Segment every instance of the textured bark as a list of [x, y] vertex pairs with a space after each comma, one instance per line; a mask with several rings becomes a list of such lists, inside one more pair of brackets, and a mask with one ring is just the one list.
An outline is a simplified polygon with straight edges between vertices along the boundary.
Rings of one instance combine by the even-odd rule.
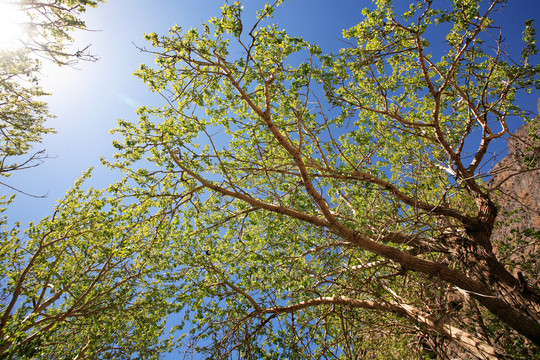
[[342, 297], [334, 297], [316, 298], [299, 303], [287, 306], [269, 308], [258, 311], [265, 313], [273, 314], [290, 313], [307, 308], [324, 304], [341, 305], [357, 308], [370, 309], [378, 311], [390, 312], [407, 318], [416, 324], [428, 330], [433, 331], [455, 342], [472, 354], [482, 359], [507, 359], [506, 355], [499, 351], [493, 346], [467, 332], [455, 327], [428, 314], [410, 305], [397, 302], [382, 302], [367, 300], [361, 300], [340, 296]]

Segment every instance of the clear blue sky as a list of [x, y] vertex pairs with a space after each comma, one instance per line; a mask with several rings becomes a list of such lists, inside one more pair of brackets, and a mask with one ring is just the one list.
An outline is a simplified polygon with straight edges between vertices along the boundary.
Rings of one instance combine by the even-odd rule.
[[[48, 98], [51, 112], [58, 116], [48, 124], [57, 129], [57, 134], [48, 135], [42, 144], [36, 145], [35, 150], [45, 149], [52, 158], [36, 168], [15, 173], [7, 182], [26, 192], [38, 195], [47, 195], [46, 199], [36, 199], [20, 194], [7, 212], [11, 221], [20, 221], [24, 224], [29, 221], [36, 221], [51, 213], [54, 204], [84, 171], [91, 166], [95, 166], [94, 177], [88, 184], [98, 188], [105, 187], [119, 176], [100, 166], [99, 159], [102, 155], [110, 159], [114, 151], [109, 130], [115, 127], [119, 118], [136, 121], [135, 108], [140, 105], [161, 105], [161, 97], [149, 92], [144, 84], [132, 75], [140, 63], [153, 63], [153, 56], [139, 52], [133, 44], [144, 46], [143, 34], [147, 32], [166, 33], [170, 26], [177, 24], [185, 28], [196, 27], [213, 16], [217, 16], [224, 0], [111, 0], [95, 9], [90, 9], [85, 18], [88, 28], [98, 30], [76, 33], [76, 44], [81, 48], [90, 43], [92, 52], [101, 57], [97, 63], [80, 63], [77, 69], [44, 66], [43, 87], [53, 95]], [[322, 45], [326, 51], [340, 47], [341, 29], [353, 26], [361, 20], [361, 10], [372, 3], [366, 0], [289, 0], [275, 15], [275, 21], [292, 34], [304, 36], [308, 41]], [[511, 0], [504, 15], [504, 30], [508, 39], [520, 40], [523, 20], [535, 16], [540, 24], [540, 0]], [[536, 110], [536, 100], [540, 95], [538, 91], [522, 99], [522, 104], [531, 110]], [[264, 1], [250, 0], [245, 9], [246, 16], [263, 6]], [[0, 194], [13, 193], [8, 189], [0, 186]]]
[[[217, 16], [224, 0], [111, 0], [95, 9], [90, 9], [85, 16], [88, 28], [96, 30], [76, 33], [76, 44], [81, 48], [90, 43], [92, 52], [101, 57], [97, 63], [80, 63], [77, 69], [44, 66], [43, 87], [53, 95], [48, 98], [51, 112], [58, 117], [49, 123], [59, 133], [46, 136], [43, 144], [36, 145], [35, 150], [45, 149], [51, 158], [39, 167], [16, 173], [8, 180], [9, 184], [34, 195], [47, 195], [46, 199], [36, 199], [20, 194], [8, 212], [11, 221], [19, 220], [25, 223], [31, 220], [36, 221], [50, 213], [54, 204], [84, 171], [92, 165], [96, 168], [90, 186], [104, 187], [115, 179], [115, 175], [100, 165], [99, 158], [104, 156], [110, 159], [114, 151], [111, 145], [113, 138], [108, 132], [119, 118], [136, 121], [135, 108], [140, 105], [161, 105], [159, 96], [149, 92], [141, 81], [131, 75], [140, 63], [153, 63], [153, 57], [139, 52], [133, 44], [144, 46], [143, 33], [148, 32], [166, 33], [170, 26], [177, 24], [185, 28], [196, 27], [213, 16]], [[324, 50], [335, 49], [340, 46], [341, 30], [354, 25], [361, 20], [361, 9], [370, 5], [372, 1], [362, 0], [289, 0], [275, 14], [275, 22], [292, 34], [304, 36], [307, 40], [322, 45]], [[532, 17], [540, 18], [540, 0], [512, 0], [503, 16], [503, 26], [507, 39], [517, 41], [521, 38], [523, 20]], [[266, 2], [257, 0], [248, 0], [244, 12], [247, 17]], [[536, 100], [540, 95], [538, 91], [523, 99], [523, 104], [531, 110], [536, 110]], [[8, 189], [1, 187], [0, 194], [11, 193]], [[398, 0], [404, 4], [410, 1]]]

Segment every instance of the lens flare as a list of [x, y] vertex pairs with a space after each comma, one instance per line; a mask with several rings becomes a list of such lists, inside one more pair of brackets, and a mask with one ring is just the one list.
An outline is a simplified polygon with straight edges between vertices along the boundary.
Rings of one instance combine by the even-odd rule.
[[0, 50], [9, 49], [15, 49], [20, 46], [21, 46], [24, 35], [24, 24], [26, 20], [25, 13], [21, 12], [15, 2], [13, 1], [0, 0]]

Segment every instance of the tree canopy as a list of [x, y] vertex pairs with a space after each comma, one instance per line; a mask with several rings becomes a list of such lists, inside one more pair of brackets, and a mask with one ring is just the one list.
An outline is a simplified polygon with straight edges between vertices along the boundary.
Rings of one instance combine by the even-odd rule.
[[497, 348], [489, 329], [476, 333], [480, 320], [461, 325], [445, 319], [446, 309], [436, 300], [456, 291], [472, 304], [480, 303], [491, 325], [500, 321], [538, 345], [540, 332], [537, 293], [525, 290], [494, 254], [491, 238], [497, 212], [490, 190], [485, 186], [487, 155], [491, 142], [509, 133], [508, 123], [526, 116], [514, 103], [517, 91], [537, 88], [539, 67], [530, 60], [536, 53], [532, 23], [526, 23], [521, 60], [510, 59], [492, 15], [504, 7], [505, 1], [456, 1], [447, 7], [428, 1], [415, 2], [406, 13], [396, 13], [391, 1], [378, 1], [375, 11], [364, 10], [364, 21], [343, 32], [347, 45], [335, 54], [325, 53], [316, 45], [264, 23], [281, 1], [260, 10], [252, 28], [243, 23], [241, 3], [225, 5], [221, 18], [214, 18], [200, 30], [172, 28], [169, 35], [148, 34], [156, 55], [156, 67], [142, 66], [138, 76], [169, 102], [162, 108], [140, 108], [138, 125], [122, 121], [118, 130], [125, 142], [115, 144], [122, 151], [115, 166], [128, 170], [144, 157], [154, 166], [133, 171], [130, 176], [138, 185], [132, 194], [142, 201], [151, 201], [182, 225], [170, 236], [176, 239], [179, 269], [184, 275], [181, 285], [186, 311], [192, 311], [200, 352], [219, 358], [237, 352], [244, 358], [271, 357], [280, 348], [283, 356], [314, 358], [341, 354], [350, 358], [369, 341], [378, 341], [380, 334], [370, 336], [373, 311], [410, 320], [400, 325], [439, 335], [479, 357], [505, 357], [505, 350]]
[[[215, 359], [439, 358], [468, 357], [483, 359], [537, 358], [540, 345], [540, 294], [529, 264], [537, 262], [537, 252], [522, 260], [516, 273], [495, 242], [498, 186], [487, 184], [493, 164], [490, 155], [494, 143], [508, 136], [525, 143], [526, 163], [518, 172], [538, 172], [538, 121], [516, 104], [518, 93], [540, 88], [533, 22], [524, 23], [521, 56], [515, 60], [507, 50], [504, 33], [494, 19], [508, 1], [494, 0], [416, 1], [404, 12], [389, 0], [376, 0], [376, 6], [363, 12], [358, 25], [343, 31], [343, 47], [333, 54], [271, 23], [276, 8], [287, 5], [277, 0], [251, 17], [238, 2], [225, 4], [220, 15], [197, 29], [171, 28], [168, 35], [147, 34], [157, 63], [141, 66], [136, 75], [164, 99], [163, 107], [139, 107], [137, 123], [121, 120], [115, 132], [123, 138], [113, 143], [119, 152], [105, 165], [124, 172], [124, 179], [105, 190], [82, 190], [84, 176], [49, 217], [28, 228], [24, 241], [16, 229], [3, 231], [2, 263], [2, 353], [15, 357], [137, 358], [158, 358], [161, 352], [176, 349], [188, 357]], [[531, 136], [516, 136], [509, 129], [526, 119]], [[518, 234], [534, 245], [539, 240], [536, 228]]]
[[17, 227], [6, 231], [6, 220], [2, 219], [0, 266], [1, 285], [0, 357], [20, 359], [79, 359], [92, 358], [131, 359], [134, 353], [143, 359], [158, 358], [159, 354], [167, 350], [167, 342], [159, 339], [166, 316], [175, 306], [167, 302], [167, 282], [159, 279], [154, 259], [159, 256], [160, 271], [168, 269], [167, 260], [161, 256], [162, 249], [170, 247], [166, 240], [151, 232], [159, 218], [145, 219], [146, 207], [151, 205], [123, 204], [118, 198], [114, 200], [106, 192], [93, 189], [85, 191], [81, 189], [82, 182], [91, 174], [87, 173], [66, 193], [66, 197], [56, 206], [54, 214], [35, 224], [30, 224], [22, 235]]
[[[39, 84], [41, 60], [50, 61], [59, 65], [72, 65], [81, 60], [92, 60], [96, 58], [88, 52], [88, 47], [72, 49], [73, 35], [74, 30], [85, 28], [85, 23], [78, 17], [89, 7], [93, 7], [102, 1], [76, 0], [45, 1], [29, 0], [6, 2], [23, 14], [24, 23], [19, 24], [22, 30], [20, 38], [14, 40], [12, 46], [0, 49], [0, 175], [5, 177], [14, 171], [39, 165], [46, 155], [43, 149], [28, 156], [36, 144], [41, 142], [43, 135], [55, 131], [51, 128], [46, 126], [45, 122], [53, 117], [42, 97], [48, 95]], [[2, 185], [13, 187], [2, 181]]]

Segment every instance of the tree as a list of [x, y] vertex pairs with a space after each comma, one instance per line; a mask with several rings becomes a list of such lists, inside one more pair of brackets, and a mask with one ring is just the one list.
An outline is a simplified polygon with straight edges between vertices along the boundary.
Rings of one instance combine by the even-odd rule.
[[91, 175], [88, 171], [66, 194], [56, 207], [53, 215], [44, 219], [37, 224], [30, 224], [22, 237], [17, 227], [7, 231], [5, 219], [1, 219], [0, 276], [0, 359], [156, 359], [170, 347], [171, 341], [163, 336], [166, 317], [176, 307], [167, 300], [173, 296], [168, 279], [160, 279], [161, 272], [170, 270], [167, 259], [161, 250], [170, 246], [170, 240], [153, 231], [158, 224], [166, 220], [163, 216], [144, 218], [152, 204], [122, 204], [122, 186], [112, 187], [110, 192], [94, 189], [82, 190], [83, 181]]
[[[44, 124], [52, 116], [48, 111], [47, 104], [39, 99], [47, 94], [39, 85], [39, 72], [41, 65], [40, 58], [62, 66], [75, 64], [79, 60], [92, 60], [96, 58], [88, 52], [88, 47], [75, 50], [71, 49], [72, 32], [77, 29], [85, 29], [85, 23], [78, 18], [87, 8], [96, 6], [100, 1], [80, 0], [43, 1], [31, 0], [7, 2], [18, 8], [21, 13], [25, 14], [26, 21], [20, 26], [24, 28], [25, 35], [18, 39], [15, 47], [0, 50], [0, 175], [7, 176], [14, 171], [39, 165], [46, 156], [44, 151], [38, 151], [26, 158], [35, 144], [40, 142], [44, 134], [54, 132]], [[10, 186], [2, 182], [3, 185]]]
[[[179, 226], [167, 226], [163, 236], [175, 239], [167, 251], [175, 254], [177, 298], [193, 327], [187, 347], [211, 358], [325, 358], [332, 357], [355, 358], [385, 350], [388, 357], [416, 356], [410, 343], [445, 344], [448, 354], [458, 348], [477, 358], [502, 358], [537, 354], [540, 338], [539, 291], [508, 271], [491, 243], [497, 210], [493, 191], [486, 186], [493, 143], [510, 134], [509, 124], [529, 117], [515, 102], [518, 93], [540, 87], [533, 22], [525, 23], [521, 60], [512, 59], [492, 15], [503, 10], [508, 1], [463, 1], [441, 4], [428, 0], [414, 2], [406, 12], [398, 12], [390, 1], [377, 1], [376, 9], [363, 11], [364, 18], [357, 26], [343, 31], [347, 44], [336, 54], [322, 52], [321, 48], [274, 26], [263, 26], [282, 1], [278, 0], [262, 9], [251, 27], [242, 18], [242, 6], [238, 3], [224, 5], [222, 15], [199, 30], [173, 27], [167, 36], [147, 35], [156, 57], [156, 67], [142, 65], [138, 75], [167, 101], [163, 108], [140, 107], [138, 124], [121, 121], [117, 130], [125, 139], [114, 144], [121, 152], [112, 166], [126, 170], [133, 185], [131, 196], [141, 202], [150, 202]], [[374, 344], [385, 344], [382, 350], [369, 349]]]
[[[358, 26], [344, 31], [348, 44], [336, 54], [326, 54], [317, 46], [265, 23], [280, 4], [279, 0], [260, 11], [251, 27], [243, 19], [240, 3], [224, 5], [221, 18], [214, 18], [201, 31], [173, 28], [168, 36], [148, 35], [156, 53], [157, 67], [142, 66], [138, 75], [168, 102], [163, 108], [139, 108], [139, 123], [120, 122], [119, 132], [125, 139], [114, 144], [120, 152], [111, 166], [126, 171], [126, 177], [105, 191], [83, 189], [84, 176], [57, 206], [53, 215], [29, 226], [24, 235], [2, 222], [0, 257], [0, 358], [158, 358], [161, 352], [172, 350], [174, 337], [165, 337], [166, 322], [174, 314], [184, 316], [170, 331], [190, 329], [186, 343], [181, 336], [178, 346], [211, 358], [416, 358], [436, 355], [442, 358], [464, 353], [483, 359], [538, 356], [540, 327], [538, 282], [527, 283], [528, 273], [512, 275], [494, 243], [497, 187], [488, 186], [490, 152], [495, 141], [507, 136], [526, 142], [531, 160], [525, 171], [537, 168], [537, 137], [527, 138], [510, 133], [508, 124], [528, 115], [515, 104], [517, 94], [539, 86], [533, 22], [526, 22], [521, 60], [513, 62], [491, 15], [505, 7], [506, 1], [457, 1], [439, 9], [430, 0], [418, 1], [405, 14], [394, 9], [390, 1], [379, 1]], [[30, 119], [47, 114], [45, 106], [29, 107]], [[91, 2], [64, 2], [65, 6], [87, 5]], [[534, 136], [538, 122], [529, 124]], [[63, 54], [56, 48], [51, 57]]]
[[[170, 296], [167, 280], [160, 280], [160, 272], [168, 269], [166, 258], [159, 252], [169, 244], [153, 230], [164, 218], [159, 216], [141, 219], [148, 211], [149, 204], [122, 204], [122, 185], [112, 186], [110, 192], [91, 189], [83, 191], [83, 182], [90, 173], [84, 175], [57, 205], [53, 215], [31, 225], [21, 234], [19, 222], [9, 229], [6, 216], [0, 218], [0, 346], [0, 359], [85, 359], [89, 358], [148, 359], [156, 358], [170, 347], [170, 341], [162, 336], [167, 314], [176, 308], [167, 301]], [[94, 60], [86, 49], [72, 51], [69, 46], [72, 30], [84, 28], [84, 22], [77, 18], [86, 8], [96, 6], [99, 1], [79, 0], [42, 1], [22, 0], [14, 2], [27, 16], [26, 29], [27, 37], [20, 39], [21, 47], [17, 50], [1, 50], [0, 55], [0, 175], [7, 176], [14, 171], [38, 165], [45, 155], [40, 151], [22, 160], [50, 129], [45, 126], [45, 121], [51, 117], [46, 104], [38, 99], [46, 94], [39, 85], [40, 58], [62, 66], [75, 64], [78, 60]], [[0, 204], [7, 207], [14, 197], [6, 201], [1, 196]]]

